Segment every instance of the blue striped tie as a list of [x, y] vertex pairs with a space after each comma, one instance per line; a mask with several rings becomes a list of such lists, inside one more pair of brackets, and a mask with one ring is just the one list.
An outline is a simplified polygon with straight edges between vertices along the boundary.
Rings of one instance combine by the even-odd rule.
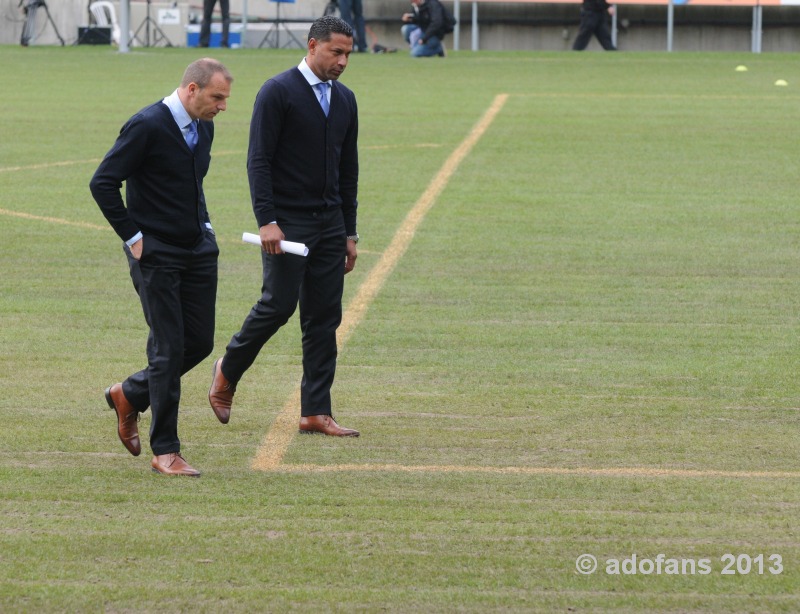
[[319, 97], [319, 101], [323, 111], [327, 118], [329, 112], [329, 104], [327, 96], [327, 90], [330, 85], [331, 84], [322, 82], [315, 85], [315, 89], [316, 87]]
[[186, 135], [186, 142], [190, 149], [190, 150], [194, 151], [199, 139], [196, 122], [192, 121], [188, 126], [188, 131]]

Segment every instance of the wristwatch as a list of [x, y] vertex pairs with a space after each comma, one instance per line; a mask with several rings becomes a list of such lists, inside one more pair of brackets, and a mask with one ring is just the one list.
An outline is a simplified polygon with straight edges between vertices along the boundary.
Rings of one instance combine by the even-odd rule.
[[347, 240], [351, 240], [355, 243], [357, 244], [358, 243], [360, 238], [358, 234], [356, 232], [356, 234], [346, 236]]

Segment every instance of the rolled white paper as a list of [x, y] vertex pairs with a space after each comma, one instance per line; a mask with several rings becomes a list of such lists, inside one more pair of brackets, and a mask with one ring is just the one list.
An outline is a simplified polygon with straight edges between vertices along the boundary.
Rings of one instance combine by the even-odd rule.
[[[309, 251], [305, 244], [296, 242], [281, 240], [280, 245], [281, 249], [285, 252], [301, 256], [307, 256]], [[255, 245], [261, 246], [261, 240], [259, 235], [251, 233], [244, 232], [242, 236], [243, 242]]]

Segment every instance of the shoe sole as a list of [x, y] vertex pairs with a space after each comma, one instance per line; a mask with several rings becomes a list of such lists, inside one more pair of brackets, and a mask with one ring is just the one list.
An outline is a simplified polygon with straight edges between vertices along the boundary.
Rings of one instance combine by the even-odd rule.
[[326, 433], [319, 431], [308, 430], [298, 429], [298, 434], [309, 435], [317, 435], [339, 437], [348, 437], [355, 438], [360, 436], [360, 433], [349, 434], [341, 435], [329, 435]]
[[114, 410], [116, 414], [116, 408], [111, 397], [110, 391], [110, 387], [108, 387], [105, 391], [105, 398], [110, 409]]
[[169, 477], [186, 477], [199, 478], [203, 474], [197, 473], [199, 474], [167, 474], [160, 471], [156, 469], [151, 467], [152, 472], [158, 475], [163, 475]]

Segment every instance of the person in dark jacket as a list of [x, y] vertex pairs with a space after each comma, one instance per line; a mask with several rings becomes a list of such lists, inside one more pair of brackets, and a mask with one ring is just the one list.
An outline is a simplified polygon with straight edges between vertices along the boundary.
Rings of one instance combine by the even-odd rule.
[[613, 43], [608, 24], [611, 5], [604, 0], [583, 0], [580, 23], [579, 32], [573, 44], [573, 50], [584, 50], [593, 36], [596, 36], [603, 49], [610, 51], [615, 51], [616, 49]]
[[[206, 205], [202, 182], [210, 166], [215, 116], [225, 110], [233, 79], [228, 70], [218, 61], [206, 57], [188, 65], [179, 87], [169, 96], [139, 111], [124, 124], [116, 141], [98, 167], [89, 185], [99, 208], [123, 243], [133, 284], [139, 296], [149, 330], [147, 345], [147, 367], [105, 390], [106, 402], [116, 412], [118, 436], [128, 451], [136, 457], [141, 451], [137, 422], [140, 413], [151, 407], [150, 446], [154, 455], [150, 466], [160, 474], [197, 476], [201, 475], [183, 459], [177, 429], [181, 377], [213, 351], [218, 249]], [[123, 181], [127, 185], [125, 202], [120, 193]]]
[[442, 41], [446, 33], [446, 21], [444, 8], [439, 0], [411, 0], [413, 7], [413, 12], [403, 14], [402, 21], [406, 24], [402, 28], [403, 37], [410, 46], [410, 53], [412, 57], [428, 57], [435, 56], [444, 57], [445, 53]]
[[[357, 256], [358, 111], [354, 93], [338, 81], [353, 50], [353, 30], [344, 20], [330, 15], [318, 18], [309, 29], [306, 55], [299, 64], [267, 80], [257, 95], [251, 119], [247, 166], [252, 205], [262, 244], [262, 294], [226, 348], [224, 356], [215, 362], [208, 399], [220, 422], [229, 422], [235, 389], [264, 346], [292, 316], [299, 304], [303, 371], [301, 386], [299, 432], [341, 437], [358, 437], [359, 431], [340, 426], [332, 416], [331, 389], [335, 375], [338, 347], [335, 333], [341, 323], [344, 276], [354, 269]], [[305, 243], [309, 251], [306, 257], [282, 251], [282, 240]]]

